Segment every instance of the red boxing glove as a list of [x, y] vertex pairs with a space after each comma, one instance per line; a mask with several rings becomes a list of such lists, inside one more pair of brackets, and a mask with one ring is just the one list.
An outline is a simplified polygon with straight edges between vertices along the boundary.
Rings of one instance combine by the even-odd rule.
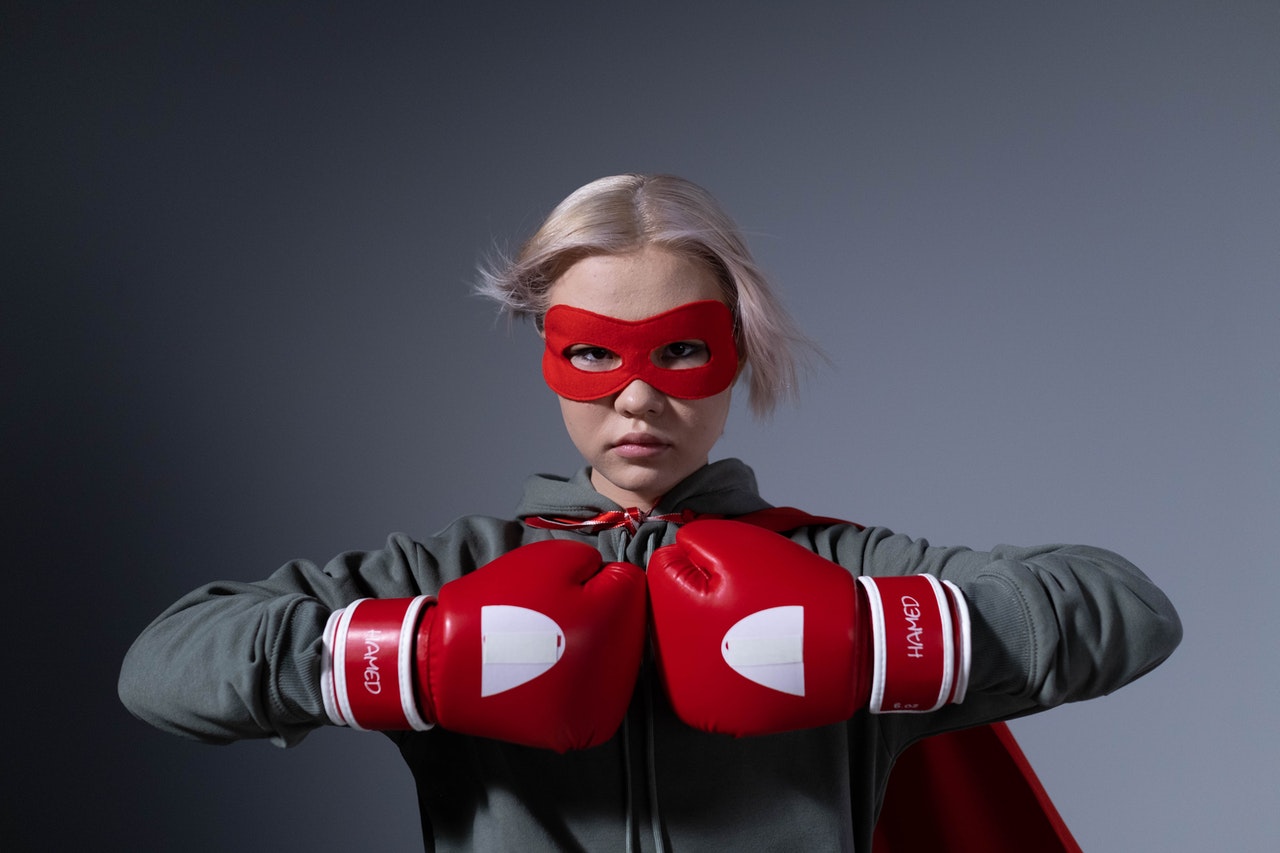
[[677, 715], [694, 728], [739, 736], [782, 732], [845, 721], [864, 706], [872, 712], [927, 712], [964, 699], [969, 667], [968, 607], [959, 588], [928, 575], [853, 578], [848, 571], [776, 533], [740, 521], [708, 520], [689, 523], [678, 532], [676, 544], [656, 550], [649, 562], [648, 578], [658, 669]]
[[427, 729], [437, 724], [452, 731], [561, 751], [595, 746], [609, 739], [621, 723], [636, 681], [645, 637], [646, 590], [643, 571], [631, 564], [603, 564], [595, 548], [577, 541], [550, 540], [523, 546], [442, 587], [437, 600], [425, 595], [410, 599], [362, 599], [333, 614], [326, 625], [321, 685], [329, 721], [362, 729]]

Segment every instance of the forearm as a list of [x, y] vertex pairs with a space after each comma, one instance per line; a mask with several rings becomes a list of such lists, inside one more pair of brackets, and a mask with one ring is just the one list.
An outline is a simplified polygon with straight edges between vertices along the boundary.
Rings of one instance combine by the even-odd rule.
[[213, 743], [253, 737], [270, 737], [282, 746], [295, 743], [324, 719], [318, 686], [318, 641], [328, 611], [316, 600], [299, 594], [284, 596], [269, 595], [251, 585], [221, 584], [194, 591], [168, 609], [140, 635], [124, 658], [118, 689], [125, 706], [135, 715], [165, 731]]
[[429, 583], [434, 573], [422, 547], [403, 537], [392, 537], [384, 550], [343, 554], [323, 567], [304, 561], [291, 562], [263, 581], [255, 583], [220, 582], [199, 588], [173, 604], [142, 632], [125, 657], [119, 681], [120, 698], [133, 714], [163, 730], [209, 742], [225, 742], [239, 738], [266, 737], [281, 745], [292, 745], [326, 719], [319, 688], [319, 666], [322, 633], [329, 613], [361, 597], [389, 597], [419, 594], [425, 576]]
[[1135, 565], [1107, 550], [1085, 546], [1057, 546], [1033, 549], [998, 548], [989, 555], [989, 563], [963, 571], [980, 636], [975, 641], [975, 667], [979, 648], [985, 661], [980, 690], [1026, 698], [1043, 707], [1103, 696], [1133, 681], [1163, 662], [1181, 641], [1182, 627], [1175, 609], [1166, 596]]
[[956, 583], [965, 592], [973, 617], [973, 664], [970, 694], [1005, 695], [1043, 708], [1106, 694], [1137, 678], [1166, 659], [1181, 639], [1181, 624], [1169, 599], [1135, 566], [1109, 551], [1085, 546], [999, 547], [988, 553], [959, 548], [940, 548], [880, 529], [829, 528], [812, 536], [811, 547], [855, 572], [879, 576], [927, 572]]

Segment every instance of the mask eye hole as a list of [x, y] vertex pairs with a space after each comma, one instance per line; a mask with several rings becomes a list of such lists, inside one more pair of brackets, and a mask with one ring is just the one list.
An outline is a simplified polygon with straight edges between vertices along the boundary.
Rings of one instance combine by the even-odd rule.
[[574, 368], [587, 372], [604, 372], [615, 369], [621, 365], [621, 359], [615, 352], [603, 347], [586, 344], [577, 344], [565, 349], [564, 356]]
[[695, 339], [672, 342], [654, 350], [650, 358], [656, 367], [673, 370], [691, 369], [702, 366], [708, 363], [710, 358], [710, 352], [705, 342]]

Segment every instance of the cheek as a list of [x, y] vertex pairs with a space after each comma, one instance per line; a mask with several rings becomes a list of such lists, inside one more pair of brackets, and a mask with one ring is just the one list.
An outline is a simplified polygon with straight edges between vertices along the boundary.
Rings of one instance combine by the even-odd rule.
[[575, 444], [581, 446], [582, 439], [589, 439], [597, 430], [602, 419], [598, 404], [591, 402], [577, 402], [561, 397], [559, 400], [562, 417], [567, 431]]
[[730, 389], [717, 396], [716, 429], [717, 439], [723, 432], [731, 411], [732, 395], [732, 386]]
[[697, 401], [689, 408], [688, 421], [705, 443], [714, 443], [722, 435], [730, 411], [731, 401], [730, 392], [726, 391], [712, 397]]

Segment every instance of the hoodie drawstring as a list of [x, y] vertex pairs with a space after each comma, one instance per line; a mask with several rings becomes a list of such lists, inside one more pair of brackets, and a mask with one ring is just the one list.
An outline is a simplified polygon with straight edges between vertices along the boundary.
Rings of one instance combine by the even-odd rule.
[[646, 721], [645, 738], [646, 769], [648, 774], [650, 809], [650, 822], [654, 840], [654, 846], [656, 853], [666, 853], [667, 849], [664, 836], [658, 791], [656, 760], [656, 745], [655, 720], [652, 684], [652, 678], [646, 678], [644, 692]]

